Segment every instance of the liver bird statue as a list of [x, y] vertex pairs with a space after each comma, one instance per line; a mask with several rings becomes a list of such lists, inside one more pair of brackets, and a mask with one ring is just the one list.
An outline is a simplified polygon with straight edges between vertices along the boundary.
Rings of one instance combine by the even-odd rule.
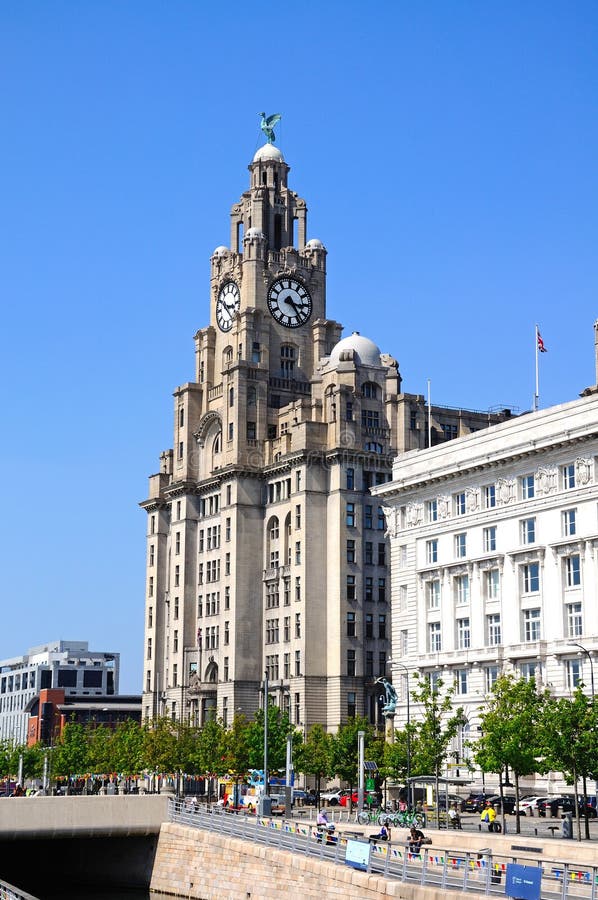
[[274, 114], [267, 117], [264, 112], [259, 113], [261, 120], [260, 126], [266, 137], [268, 143], [275, 143], [275, 138], [274, 127], [281, 119], [281, 114]]

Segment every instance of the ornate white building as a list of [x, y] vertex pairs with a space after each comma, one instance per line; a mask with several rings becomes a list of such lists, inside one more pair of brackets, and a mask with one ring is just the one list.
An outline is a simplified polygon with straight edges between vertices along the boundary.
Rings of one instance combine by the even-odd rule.
[[[195, 334], [195, 380], [175, 389], [173, 448], [160, 455], [160, 472], [150, 477], [149, 497], [141, 504], [147, 510], [147, 548], [143, 715], [165, 714], [199, 723], [216, 714], [229, 724], [237, 710], [250, 715], [260, 706], [265, 672], [276, 703], [288, 710], [296, 726], [320, 722], [333, 729], [350, 715], [363, 714], [377, 722], [379, 689], [374, 680], [385, 671], [390, 645], [390, 591], [384, 517], [369, 488], [388, 480], [397, 451], [425, 445], [427, 432], [424, 396], [402, 393], [398, 363], [359, 333], [341, 340], [341, 325], [326, 316], [326, 249], [319, 239], [307, 240], [307, 205], [287, 184], [289, 169], [279, 148], [267, 143], [250, 162], [249, 188], [232, 208], [230, 247], [218, 246], [211, 257], [211, 275], [206, 310], [210, 323]], [[491, 414], [433, 407], [432, 441], [444, 441], [503, 419], [509, 413]]]
[[500, 673], [511, 672], [549, 687], [557, 695], [568, 695], [581, 680], [589, 694], [594, 688], [594, 659], [598, 649], [598, 396], [592, 388], [579, 400], [522, 416], [439, 447], [403, 453], [394, 461], [392, 482], [372, 491], [385, 506], [391, 540], [393, 656], [401, 664], [394, 673], [401, 701], [396, 710], [404, 723], [406, 715], [406, 667], [456, 685], [456, 701], [465, 708], [470, 730], [475, 733], [486, 696]]

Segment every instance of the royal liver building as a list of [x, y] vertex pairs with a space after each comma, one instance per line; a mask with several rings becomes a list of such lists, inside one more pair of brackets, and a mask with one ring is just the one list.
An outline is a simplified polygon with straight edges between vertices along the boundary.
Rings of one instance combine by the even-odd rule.
[[230, 247], [218, 246], [212, 255], [206, 313], [210, 323], [195, 334], [195, 380], [174, 390], [173, 448], [160, 454], [160, 472], [150, 477], [149, 496], [141, 505], [148, 511], [143, 703], [145, 716], [167, 715], [200, 724], [216, 715], [229, 724], [239, 710], [250, 715], [261, 705], [266, 672], [272, 697], [300, 728], [318, 721], [333, 729], [355, 713], [379, 722], [379, 676], [385, 674], [390, 648], [390, 588], [388, 543], [381, 504], [370, 495], [370, 487], [389, 481], [396, 452], [436, 443], [501, 420], [502, 416], [432, 407], [430, 430], [423, 396], [402, 393], [397, 361], [359, 333], [341, 339], [342, 325], [326, 316], [326, 249], [320, 240], [307, 240], [307, 203], [288, 187], [289, 167], [279, 149], [269, 142], [256, 153], [249, 167], [249, 187], [231, 211]]

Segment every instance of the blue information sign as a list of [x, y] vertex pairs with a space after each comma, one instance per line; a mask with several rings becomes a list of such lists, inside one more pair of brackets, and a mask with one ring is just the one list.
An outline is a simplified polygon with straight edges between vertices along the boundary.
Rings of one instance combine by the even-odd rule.
[[370, 842], [347, 839], [346, 852], [345, 860], [346, 864], [355, 868], [367, 871], [370, 855]]
[[541, 880], [542, 872], [540, 867], [526, 866], [515, 864], [507, 864], [505, 893], [507, 897], [517, 898], [517, 900], [541, 900]]

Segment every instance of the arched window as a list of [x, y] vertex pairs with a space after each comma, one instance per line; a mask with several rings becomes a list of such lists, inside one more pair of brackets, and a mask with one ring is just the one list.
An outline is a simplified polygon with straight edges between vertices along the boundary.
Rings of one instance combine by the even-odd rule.
[[277, 517], [273, 517], [270, 521], [269, 528], [269, 537], [271, 541], [278, 540], [279, 536], [279, 521]]
[[221, 432], [218, 432], [214, 439], [212, 447], [212, 453], [215, 454], [220, 453], [221, 449], [222, 437]]

